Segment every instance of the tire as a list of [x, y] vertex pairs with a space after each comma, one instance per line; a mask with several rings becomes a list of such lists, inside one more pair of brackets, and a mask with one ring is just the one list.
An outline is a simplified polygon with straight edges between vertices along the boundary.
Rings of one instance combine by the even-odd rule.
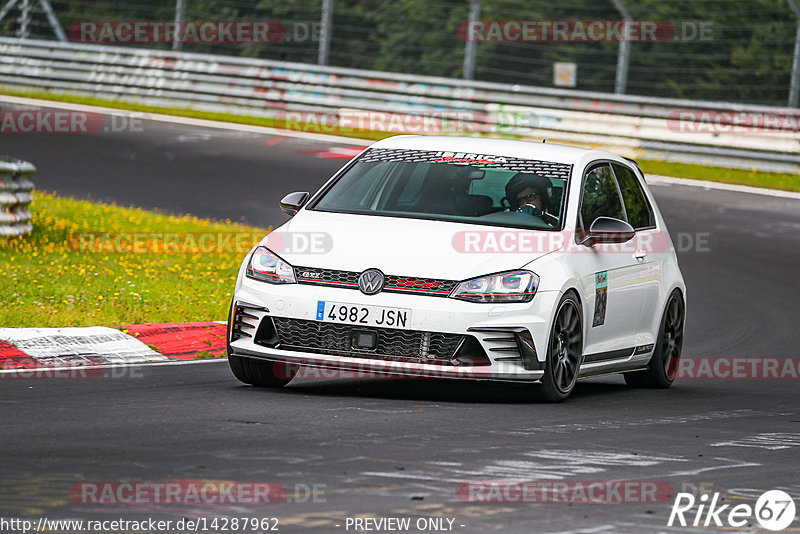
[[240, 381], [244, 383], [259, 387], [278, 388], [284, 386], [290, 382], [296, 373], [296, 367], [282, 362], [278, 362], [254, 359], [234, 355], [229, 353], [228, 358], [230, 367], [235, 377]]
[[296, 367], [283, 362], [276, 362], [242, 357], [234, 354], [229, 340], [231, 334], [233, 303], [231, 303], [227, 326], [227, 352], [229, 365], [234, 376], [241, 382], [259, 387], [279, 388], [289, 383], [298, 371]]
[[545, 402], [556, 403], [564, 401], [572, 392], [575, 386], [583, 359], [583, 332], [581, 306], [577, 298], [571, 293], [567, 293], [560, 301], [554, 319], [548, 344], [545, 370], [539, 389], [539, 395]]
[[660, 327], [653, 354], [646, 370], [626, 373], [624, 375], [627, 386], [642, 388], [669, 388], [676, 377], [681, 355], [685, 317], [685, 306], [680, 292], [676, 289], [671, 294], [662, 316]]

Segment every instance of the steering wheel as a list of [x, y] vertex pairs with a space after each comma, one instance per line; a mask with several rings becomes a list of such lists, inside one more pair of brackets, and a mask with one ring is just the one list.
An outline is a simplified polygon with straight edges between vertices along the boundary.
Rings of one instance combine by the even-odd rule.
[[535, 206], [528, 204], [526, 204], [517, 209], [515, 213], [522, 213], [542, 218], [544, 214], [543, 210]]

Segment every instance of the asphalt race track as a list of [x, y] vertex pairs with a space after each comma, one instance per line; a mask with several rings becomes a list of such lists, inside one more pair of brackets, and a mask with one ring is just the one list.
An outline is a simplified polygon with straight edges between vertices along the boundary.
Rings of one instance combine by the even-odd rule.
[[[246, 387], [236, 381], [224, 362], [128, 368], [118, 376], [93, 380], [43, 380], [3, 379], [0, 385], [0, 517], [107, 518], [276, 517], [282, 532], [355, 532], [345, 524], [348, 516], [452, 518], [454, 532], [710, 532], [715, 527], [666, 527], [672, 502], [610, 504], [461, 502], [456, 490], [461, 482], [498, 480], [575, 481], [642, 480], [668, 483], [677, 491], [700, 488], [719, 493], [723, 503], [750, 504], [765, 490], [783, 488], [800, 506], [800, 390], [797, 379], [680, 380], [670, 390], [631, 390], [618, 375], [581, 381], [569, 401], [560, 405], [532, 404], [525, 388], [513, 385], [419, 380], [310, 380], [275, 391]], [[319, 157], [331, 144], [311, 140], [144, 121], [143, 131], [87, 135], [1, 135], [0, 151], [37, 164], [36, 187], [61, 194], [267, 226], [285, 220], [276, 203], [286, 192], [314, 189], [346, 160]], [[689, 291], [684, 357], [796, 357], [800, 338], [797, 281], [800, 258], [800, 201], [765, 196], [677, 186], [653, 186], [674, 240], [684, 249], [678, 254]], [[288, 488], [287, 502], [265, 506], [88, 505], [70, 499], [69, 489], [77, 482], [164, 481], [177, 479], [277, 482]], [[744, 530], [761, 531], [753, 519]]]

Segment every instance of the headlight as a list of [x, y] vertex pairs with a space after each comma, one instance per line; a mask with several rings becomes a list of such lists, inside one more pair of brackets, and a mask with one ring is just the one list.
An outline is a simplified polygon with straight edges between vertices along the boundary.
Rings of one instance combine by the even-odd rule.
[[296, 283], [293, 267], [278, 256], [263, 246], [258, 246], [253, 253], [247, 266], [246, 273], [247, 277], [257, 280], [275, 284]]
[[532, 300], [539, 283], [539, 277], [534, 273], [527, 271], [511, 271], [467, 280], [459, 284], [449, 297], [473, 302], [494, 303], [528, 302]]

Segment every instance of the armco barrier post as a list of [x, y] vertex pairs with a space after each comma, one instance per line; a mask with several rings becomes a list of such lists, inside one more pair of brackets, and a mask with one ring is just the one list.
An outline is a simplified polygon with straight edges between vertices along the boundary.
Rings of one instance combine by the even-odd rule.
[[328, 65], [333, 28], [332, 24], [334, 5], [334, 0], [323, 0], [321, 15], [321, 30], [318, 54], [318, 65]]
[[34, 185], [29, 176], [37, 169], [31, 163], [7, 157], [0, 156], [0, 236], [29, 234], [32, 230], [31, 220], [32, 216], [29, 206], [33, 200], [32, 192]]
[[[469, 25], [466, 37], [463, 68], [463, 79], [470, 80], [474, 79], [475, 61], [477, 42], [475, 39], [470, 39]], [[470, 4], [468, 24], [471, 24], [480, 18], [481, 6], [480, 0], [470, 0]]]
[[[185, 19], [186, 15], [186, 0], [176, 0], [175, 15], [175, 23], [178, 28], [183, 28], [183, 23]], [[182, 47], [182, 43], [176, 34], [174, 41], [173, 39], [172, 48], [175, 51], [179, 51]]]
[[787, 0], [790, 8], [795, 15], [797, 26], [793, 56], [788, 105], [791, 108], [797, 108], [800, 95], [800, 7], [795, 0]]
[[623, 31], [623, 35], [620, 41], [616, 74], [615, 81], [615, 94], [625, 94], [626, 90], [630, 57], [630, 23], [633, 19], [622, 0], [612, 0], [614, 7], [620, 14], [624, 20]]

